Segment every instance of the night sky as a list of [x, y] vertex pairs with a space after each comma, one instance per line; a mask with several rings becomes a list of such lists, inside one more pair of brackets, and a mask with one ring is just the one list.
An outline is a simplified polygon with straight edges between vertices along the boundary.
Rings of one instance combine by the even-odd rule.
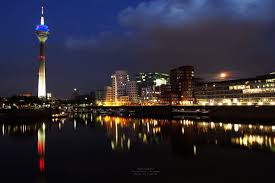
[[[183, 65], [194, 65], [196, 69], [196, 74], [202, 77], [213, 78], [215, 73], [223, 71], [230, 71], [233, 77], [245, 77], [268, 73], [275, 71], [275, 0], [269, 0], [79, 0], [46, 0], [45, 6], [46, 22], [52, 32], [47, 43], [47, 90], [59, 97], [67, 97], [71, 95], [73, 88], [78, 88], [82, 93], [101, 88], [110, 83], [110, 76], [114, 70], [123, 69], [128, 70], [131, 75], [140, 72], [168, 72], [171, 68]], [[0, 81], [1, 85], [0, 96], [8, 96], [22, 92], [32, 92], [36, 95], [37, 87], [38, 57], [39, 46], [34, 31], [36, 24], [39, 24], [41, 0], [8, 0], [1, 1], [0, 12], [1, 31], [0, 38], [1, 42], [0, 47]]]

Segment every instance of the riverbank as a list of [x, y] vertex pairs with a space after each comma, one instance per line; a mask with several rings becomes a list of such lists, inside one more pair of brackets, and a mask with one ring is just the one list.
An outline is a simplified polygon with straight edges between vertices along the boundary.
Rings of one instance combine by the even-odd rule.
[[80, 112], [98, 112], [107, 114], [113, 112], [120, 113], [120, 111], [131, 111], [133, 117], [140, 117], [161, 118], [172, 118], [175, 116], [202, 116], [218, 120], [264, 120], [275, 121], [275, 106], [127, 106], [113, 107], [115, 106], [108, 107], [102, 107], [80, 108], [77, 110]]

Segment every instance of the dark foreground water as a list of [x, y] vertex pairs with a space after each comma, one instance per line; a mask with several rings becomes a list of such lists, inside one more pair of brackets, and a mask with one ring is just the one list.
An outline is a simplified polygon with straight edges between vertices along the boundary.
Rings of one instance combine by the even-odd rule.
[[56, 120], [49, 122], [28, 124], [9, 122], [0, 124], [1, 129], [0, 144], [0, 182], [103, 182], [109, 180], [117, 181], [144, 180], [173, 182], [177, 181], [184, 182], [275, 182], [275, 126], [265, 125], [239, 124], [232, 122], [209, 122], [186, 120], [135, 119], [119, 117], [80, 115], [77, 117], [65, 120]]

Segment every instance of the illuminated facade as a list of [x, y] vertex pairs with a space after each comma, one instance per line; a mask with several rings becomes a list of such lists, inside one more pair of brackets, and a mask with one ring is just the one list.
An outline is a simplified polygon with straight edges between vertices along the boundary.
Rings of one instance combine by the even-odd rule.
[[196, 87], [195, 95], [198, 103], [200, 104], [223, 105], [244, 105], [242, 104], [249, 105], [255, 104], [264, 105], [275, 105], [275, 73], [271, 73], [271, 74], [260, 76], [253, 78], [226, 81], [205, 83], [200, 86]]
[[121, 71], [117, 71], [111, 76], [112, 80], [113, 99], [111, 100], [114, 102], [119, 102], [119, 98], [123, 96], [126, 96], [126, 85], [129, 80], [129, 76], [127, 72], [128, 71], [124, 71], [120, 70]]
[[129, 105], [137, 103], [137, 85], [136, 81], [130, 81], [129, 76], [127, 71], [119, 70], [114, 73], [111, 77], [112, 85], [110, 86], [105, 87], [104, 96], [104, 100], [103, 104], [106, 106], [114, 106]]
[[35, 31], [36, 34], [39, 40], [40, 46], [39, 65], [39, 69], [38, 88], [38, 97], [46, 99], [47, 95], [46, 90], [46, 68], [45, 50], [45, 44], [48, 38], [49, 34], [49, 29], [47, 25], [45, 25], [44, 14], [44, 10], [42, 5], [42, 9], [41, 20], [40, 25], [37, 25]]
[[129, 100], [133, 103], [137, 102], [138, 99], [137, 94], [137, 82], [135, 81], [128, 81], [126, 84], [126, 92], [128, 97], [129, 95]]
[[136, 77], [137, 84], [138, 90], [138, 96], [141, 101], [146, 102], [152, 103], [156, 103], [160, 100], [161, 90], [161, 86], [163, 85], [167, 85], [169, 81], [169, 75], [164, 73], [139, 73]]
[[107, 106], [112, 104], [113, 100], [113, 91], [111, 86], [106, 86], [104, 89], [104, 98], [103, 102], [104, 100], [104, 105], [108, 105]]

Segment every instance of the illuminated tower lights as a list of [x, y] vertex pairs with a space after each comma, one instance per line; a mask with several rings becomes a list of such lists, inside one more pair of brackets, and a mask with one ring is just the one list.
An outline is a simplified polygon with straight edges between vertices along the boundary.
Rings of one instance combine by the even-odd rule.
[[44, 10], [44, 6], [42, 6], [41, 9], [41, 20], [40, 25], [37, 25], [35, 31], [35, 32], [39, 40], [40, 46], [39, 64], [39, 68], [38, 85], [38, 97], [41, 98], [46, 98], [46, 69], [45, 48], [45, 44], [48, 38], [49, 34], [49, 29], [47, 25], [45, 25]]

